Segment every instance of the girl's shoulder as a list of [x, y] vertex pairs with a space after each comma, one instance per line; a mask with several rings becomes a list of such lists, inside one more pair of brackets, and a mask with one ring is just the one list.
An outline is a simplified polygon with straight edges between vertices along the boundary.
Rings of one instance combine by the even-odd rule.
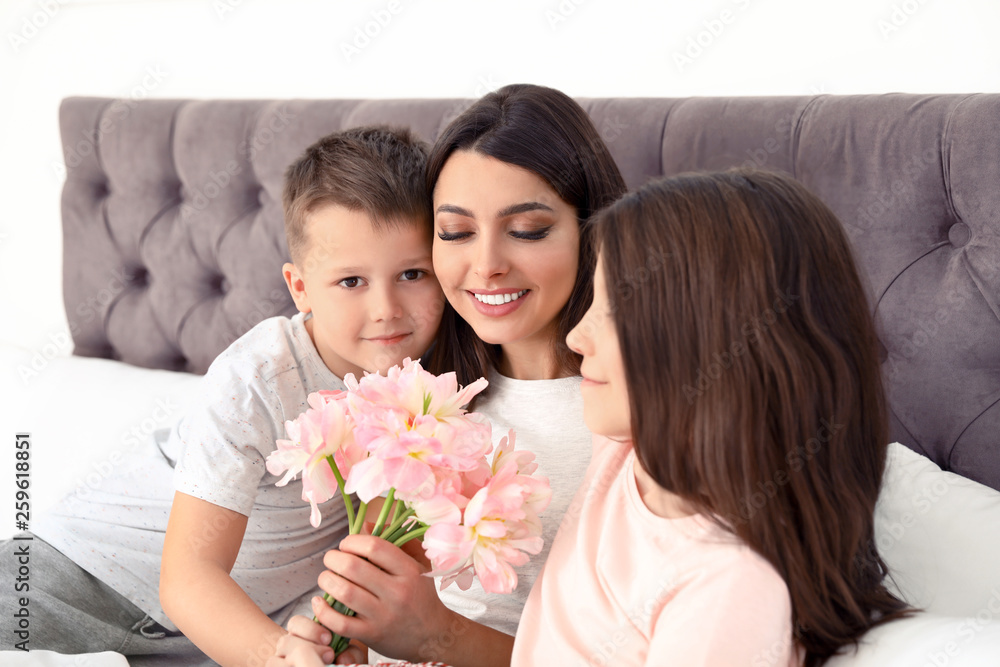
[[698, 565], [692, 569], [692, 582], [699, 587], [708, 587], [720, 594], [725, 594], [731, 599], [737, 598], [770, 600], [781, 608], [790, 609], [790, 599], [787, 585], [781, 575], [769, 561], [744, 543], [736, 536], [705, 518], [701, 518], [704, 527], [700, 534], [693, 537], [689, 543], [689, 557]]

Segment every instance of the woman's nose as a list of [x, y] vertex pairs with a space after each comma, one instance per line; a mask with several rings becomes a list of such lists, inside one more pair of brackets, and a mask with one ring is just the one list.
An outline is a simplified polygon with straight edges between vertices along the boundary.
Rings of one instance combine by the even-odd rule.
[[505, 255], [502, 242], [483, 236], [477, 244], [475, 262], [475, 272], [481, 279], [486, 280], [504, 275], [509, 270], [509, 263]]

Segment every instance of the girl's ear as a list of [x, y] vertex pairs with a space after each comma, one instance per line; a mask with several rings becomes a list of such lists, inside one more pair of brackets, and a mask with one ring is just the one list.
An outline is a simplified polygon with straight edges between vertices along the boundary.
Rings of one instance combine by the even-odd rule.
[[311, 311], [311, 307], [304, 280], [301, 273], [294, 263], [285, 263], [282, 268], [283, 276], [296, 307], [300, 312], [307, 313]]

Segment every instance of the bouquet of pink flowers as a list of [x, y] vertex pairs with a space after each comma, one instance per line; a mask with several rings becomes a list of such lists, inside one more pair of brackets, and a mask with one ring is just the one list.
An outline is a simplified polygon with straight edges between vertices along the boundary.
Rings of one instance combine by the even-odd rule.
[[[534, 475], [537, 465], [531, 452], [515, 451], [513, 430], [501, 439], [491, 463], [487, 458], [493, 451], [491, 425], [484, 416], [463, 409], [488, 383], [483, 378], [461, 389], [453, 372], [435, 376], [407, 358], [401, 367], [390, 368], [386, 376], [368, 373], [359, 381], [352, 375], [345, 376], [346, 391], [322, 391], [308, 396], [309, 408], [295, 420], [286, 422], [287, 440], [277, 440], [277, 450], [266, 459], [269, 473], [283, 474], [279, 487], [302, 473], [303, 497], [312, 507], [310, 522], [318, 528], [321, 518], [318, 505], [339, 493], [344, 501], [352, 535], [362, 531], [369, 501], [386, 495], [372, 532], [398, 546], [420, 536], [433, 569], [427, 576], [442, 576], [442, 589], [454, 582], [465, 591], [477, 576], [486, 592], [509, 593], [517, 586], [516, 568], [542, 549], [540, 513], [552, 497], [547, 479]], [[335, 635], [331, 645], [337, 653], [345, 649], [349, 640]], [[353, 611], [326, 595], [327, 603], [351, 616]], [[361, 501], [356, 514], [350, 496], [354, 492]]]

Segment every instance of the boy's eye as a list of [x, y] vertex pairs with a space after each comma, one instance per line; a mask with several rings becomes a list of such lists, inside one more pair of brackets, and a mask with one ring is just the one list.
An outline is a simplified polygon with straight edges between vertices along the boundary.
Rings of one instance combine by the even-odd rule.
[[510, 232], [510, 235], [517, 239], [533, 241], [536, 240], [540, 240], [548, 236], [552, 226], [548, 226], [537, 230], [515, 230]]
[[448, 232], [443, 230], [438, 232], [438, 238], [444, 241], [454, 241], [463, 239], [469, 236], [471, 232]]
[[351, 289], [358, 287], [361, 283], [361, 279], [358, 277], [350, 277], [342, 280], [338, 283], [340, 286]]
[[401, 275], [402, 280], [407, 281], [412, 281], [417, 280], [425, 275], [425, 271], [418, 269], [411, 269], [404, 271]]

